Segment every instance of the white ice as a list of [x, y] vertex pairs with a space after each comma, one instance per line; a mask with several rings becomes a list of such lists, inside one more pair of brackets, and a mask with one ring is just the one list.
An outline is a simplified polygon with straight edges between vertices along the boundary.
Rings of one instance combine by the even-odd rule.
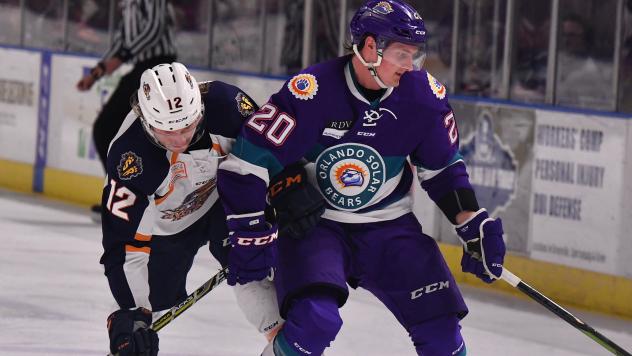
[[[104, 321], [113, 304], [101, 266], [98, 262], [101, 252], [100, 227], [91, 222], [88, 212], [81, 208], [32, 196], [21, 195], [0, 190], [0, 355], [38, 356], [45, 355], [106, 355], [108, 342]], [[609, 355], [606, 350], [574, 328], [534, 302], [485, 289], [462, 287], [471, 314], [462, 322], [469, 355], [502, 356], [551, 355], [559, 356], [582, 355]], [[160, 332], [160, 355], [258, 355], [265, 345], [264, 339], [243, 318], [234, 302], [234, 296], [228, 285], [220, 285]], [[331, 348], [326, 351], [327, 356], [415, 355], [414, 349], [405, 332], [373, 296], [363, 291], [353, 291], [349, 301], [341, 312], [345, 324]], [[626, 349], [632, 351], [632, 321], [598, 315], [581, 310], [569, 309], [577, 316]], [[218, 266], [205, 247], [199, 252], [189, 279], [189, 291], [193, 290], [216, 272]]]

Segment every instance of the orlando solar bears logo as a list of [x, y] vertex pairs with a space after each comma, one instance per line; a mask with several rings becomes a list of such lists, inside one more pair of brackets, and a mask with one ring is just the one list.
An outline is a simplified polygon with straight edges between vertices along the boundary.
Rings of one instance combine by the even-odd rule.
[[343, 187], [363, 186], [366, 174], [365, 170], [361, 167], [355, 164], [343, 164], [338, 168], [335, 175], [340, 186]]
[[288, 82], [287, 86], [290, 91], [295, 97], [299, 99], [304, 100], [312, 99], [316, 94], [318, 90], [318, 84], [315, 76], [311, 74], [302, 73], [295, 76]]
[[244, 93], [240, 92], [239, 92], [235, 98], [237, 105], [238, 110], [243, 117], [247, 117], [254, 113], [255, 109], [255, 105], [254, 104]]
[[129, 151], [121, 155], [120, 163], [117, 167], [117, 171], [120, 179], [125, 180], [129, 180], [133, 178], [142, 174], [143, 170], [142, 159], [133, 152]]
[[323, 151], [316, 160], [316, 177], [320, 190], [330, 205], [340, 210], [351, 211], [356, 211], [366, 206], [376, 194], [386, 180], [385, 164], [382, 158], [376, 150], [369, 146], [360, 144], [346, 143], [330, 147]]

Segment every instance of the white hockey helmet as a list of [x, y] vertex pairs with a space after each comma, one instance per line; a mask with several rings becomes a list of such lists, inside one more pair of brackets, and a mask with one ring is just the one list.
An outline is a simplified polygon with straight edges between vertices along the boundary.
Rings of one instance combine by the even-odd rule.
[[185, 128], [196, 122], [203, 115], [204, 109], [198, 84], [183, 64], [176, 62], [169, 64], [160, 64], [143, 72], [140, 82], [137, 97], [144, 121], [153, 128], [165, 131], [173, 131]]

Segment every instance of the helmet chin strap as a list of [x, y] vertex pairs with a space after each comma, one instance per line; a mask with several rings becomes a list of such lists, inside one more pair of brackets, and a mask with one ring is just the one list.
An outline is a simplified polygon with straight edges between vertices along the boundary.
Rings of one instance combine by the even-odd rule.
[[377, 73], [377, 67], [379, 67], [382, 61], [383, 54], [381, 49], [377, 49], [378, 58], [376, 62], [372, 63], [366, 62], [362, 56], [359, 52], [356, 44], [353, 45], [353, 50], [355, 54], [364, 66], [367, 67], [373, 78], [380, 88], [387, 89], [392, 88], [385, 84], [379, 77]]

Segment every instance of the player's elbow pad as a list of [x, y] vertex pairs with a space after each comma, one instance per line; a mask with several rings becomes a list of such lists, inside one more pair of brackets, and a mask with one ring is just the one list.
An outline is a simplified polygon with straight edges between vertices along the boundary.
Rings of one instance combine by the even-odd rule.
[[477, 211], [480, 209], [473, 190], [468, 188], [458, 188], [443, 196], [443, 197], [436, 202], [440, 209], [453, 225], [457, 225], [456, 218], [457, 214], [463, 211]]

